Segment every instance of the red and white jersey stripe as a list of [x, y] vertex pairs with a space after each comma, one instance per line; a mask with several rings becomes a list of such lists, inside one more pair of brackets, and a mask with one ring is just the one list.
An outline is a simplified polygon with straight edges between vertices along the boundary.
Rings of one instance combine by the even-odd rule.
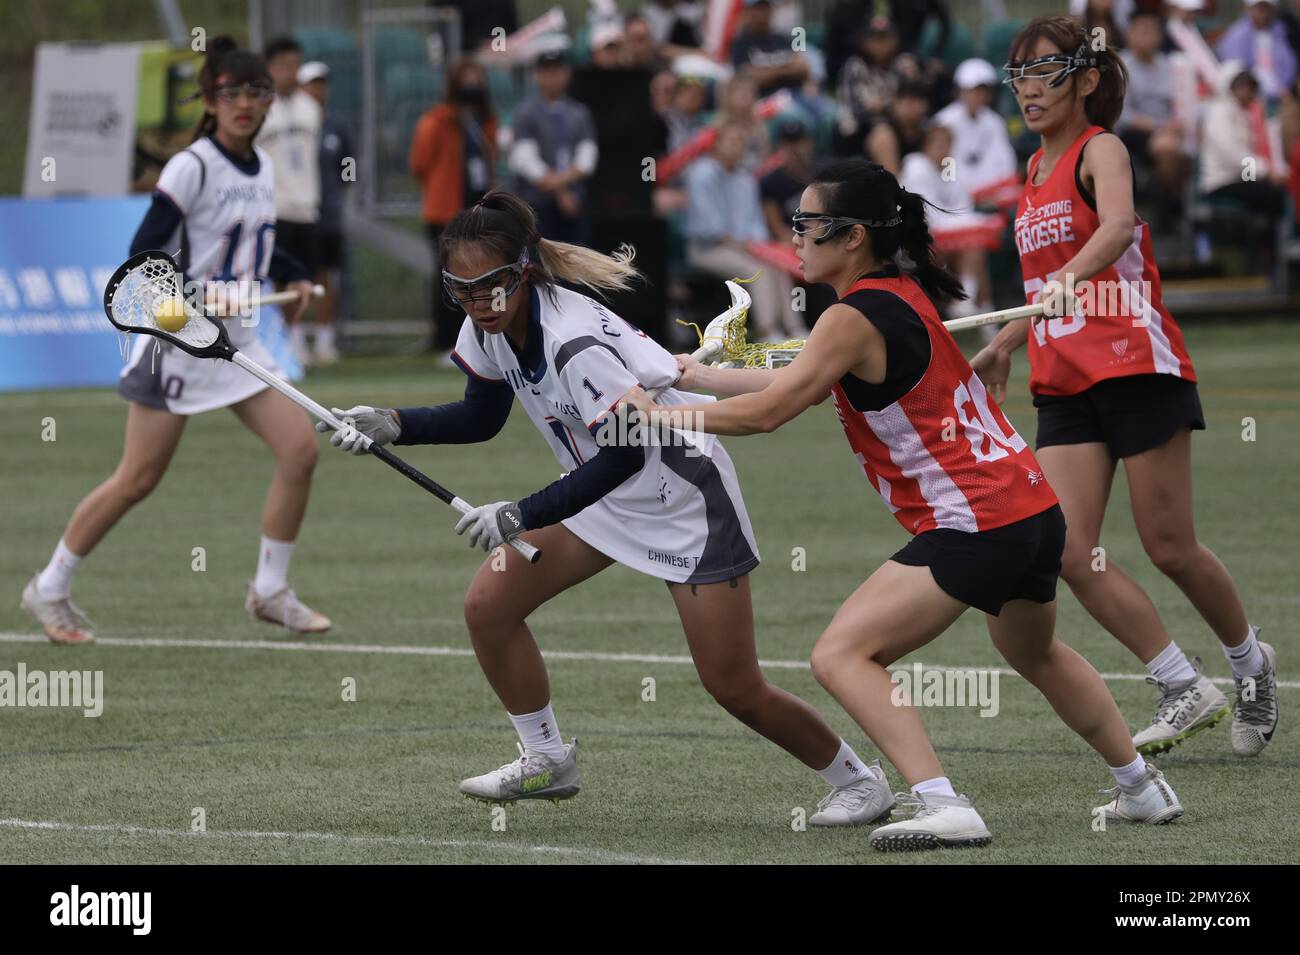
[[866, 289], [884, 290], [898, 296], [923, 323], [930, 342], [930, 362], [920, 380], [900, 399], [880, 410], [857, 411], [839, 382], [833, 388], [836, 412], [867, 477], [904, 528], [915, 535], [938, 527], [973, 532], [1004, 526], [1040, 513], [1058, 502], [1030, 448], [990, 398], [918, 283], [908, 275], [860, 279], [847, 294]]

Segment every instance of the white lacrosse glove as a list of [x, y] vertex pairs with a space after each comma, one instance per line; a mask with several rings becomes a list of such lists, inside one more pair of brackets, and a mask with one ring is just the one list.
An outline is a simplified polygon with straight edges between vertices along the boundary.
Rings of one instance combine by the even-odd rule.
[[323, 433], [334, 431], [330, 438], [330, 444], [354, 455], [368, 454], [373, 445], [385, 445], [393, 442], [401, 435], [400, 426], [392, 410], [360, 405], [346, 410], [331, 408], [333, 415], [344, 423], [346, 428], [336, 431], [325, 421], [316, 422], [316, 431]]
[[481, 546], [483, 550], [488, 552], [518, 536], [524, 529], [521, 512], [517, 503], [502, 501], [471, 509], [460, 517], [455, 529], [458, 536], [469, 530], [469, 547]]

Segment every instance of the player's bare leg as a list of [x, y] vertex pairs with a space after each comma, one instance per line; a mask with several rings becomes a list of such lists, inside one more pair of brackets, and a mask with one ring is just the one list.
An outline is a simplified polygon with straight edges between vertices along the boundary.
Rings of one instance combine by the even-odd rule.
[[488, 773], [461, 781], [460, 790], [464, 795], [490, 802], [504, 802], [527, 798], [568, 798], [578, 793], [580, 784], [576, 763], [576, 741], [564, 746], [551, 709], [549, 680], [541, 652], [526, 622], [528, 616], [549, 599], [607, 568], [614, 561], [583, 541], [559, 523], [521, 536], [546, 554], [542, 562], [532, 565], [512, 548], [502, 547], [490, 553], [473, 578], [465, 599], [464, 616], [479, 665], [521, 735], [520, 757]]
[[1192, 503], [1190, 430], [1182, 429], [1164, 445], [1125, 459], [1134, 519], [1145, 550], [1155, 566], [1178, 586], [1216, 634], [1225, 651], [1237, 683], [1237, 698], [1233, 710], [1233, 746], [1238, 755], [1256, 755], [1270, 742], [1278, 720], [1275, 695], [1275, 655], [1272, 647], [1257, 640], [1258, 629], [1250, 625], [1234, 580], [1218, 557], [1196, 538]]
[[312, 478], [318, 455], [315, 433], [304, 411], [274, 389], [266, 389], [233, 406], [232, 410], [246, 427], [265, 442], [275, 456], [276, 466], [262, 512], [262, 534], [257, 575], [249, 586], [245, 607], [257, 619], [281, 625], [294, 632], [319, 633], [329, 629], [332, 624], [327, 617], [302, 603], [287, 583], [288, 564], [308, 503]]
[[1034, 452], [1059, 500], [1068, 526], [1061, 576], [1090, 615], [1145, 663], [1157, 656], [1172, 641], [1148, 595], [1107, 554], [1094, 552], [1100, 545], [1100, 533], [1115, 472], [1114, 462], [1104, 443], [1048, 446]]
[[1056, 605], [1016, 599], [1005, 604], [997, 617], [986, 615], [992, 641], [1007, 662], [1042, 693], [1059, 717], [1105, 760], [1118, 785], [1108, 792], [1116, 798], [1101, 809], [1110, 818], [1149, 824], [1165, 824], [1183, 815], [1182, 805], [1162, 774], [1138, 755], [1115, 701], [1099, 674], [1082, 656], [1054, 637]]
[[340, 360], [335, 343], [336, 311], [339, 294], [337, 278], [338, 271], [334, 269], [322, 269], [317, 273], [316, 280], [325, 290], [324, 295], [315, 302], [316, 332], [314, 362], [318, 365], [332, 364]]
[[871, 846], [885, 851], [953, 846], [985, 846], [992, 839], [968, 797], [956, 793], [945, 775], [915, 707], [894, 704], [894, 686], [886, 667], [941, 635], [968, 607], [945, 593], [936, 584], [928, 568], [907, 566], [890, 561], [883, 565], [844, 602], [811, 652], [814, 677], [834, 696], [899, 771], [914, 792], [900, 796], [900, 803], [914, 811], [909, 819], [883, 826], [872, 833]]
[[1148, 667], [1151, 683], [1161, 691], [1151, 720], [1132, 737], [1143, 755], [1156, 755], [1217, 724], [1227, 714], [1227, 699], [1201, 671], [1200, 659], [1188, 660], [1166, 631], [1149, 596], [1100, 547], [1101, 526], [1114, 476], [1114, 462], [1103, 443], [1042, 447], [1036, 454], [1060, 501], [1068, 525], [1061, 575], [1088, 612]]
[[[841, 825], [869, 823], [888, 815], [894, 801], [882, 769], [862, 764], [842, 740], [811, 705], [767, 681], [759, 666], [754, 635], [751, 594], [747, 574], [729, 581], [707, 584], [669, 584], [700, 681], [709, 693], [731, 715], [782, 748], [816, 772], [823, 773], [833, 787], [809, 821], [815, 825]], [[850, 769], [836, 773], [841, 762], [848, 760]]]
[[45, 570], [31, 579], [23, 592], [22, 605], [40, 621], [47, 635], [54, 643], [69, 644], [93, 642], [93, 627], [85, 615], [70, 599], [70, 588], [76, 567], [128, 511], [152, 492], [169, 466], [188, 418], [129, 401], [122, 457], [113, 474], [89, 493], [74, 510], [54, 556]]

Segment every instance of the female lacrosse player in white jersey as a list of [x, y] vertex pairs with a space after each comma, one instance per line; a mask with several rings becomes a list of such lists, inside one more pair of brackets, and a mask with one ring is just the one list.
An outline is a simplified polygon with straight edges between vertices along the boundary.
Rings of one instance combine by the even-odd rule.
[[[331, 621], [301, 603], [287, 584], [287, 567], [307, 503], [317, 452], [315, 436], [303, 410], [233, 363], [192, 357], [144, 335], [137, 337], [118, 389], [129, 400], [124, 451], [116, 471], [79, 503], [47, 567], [30, 581], [23, 593], [23, 606], [36, 616], [53, 642], [71, 644], [93, 642], [92, 625], [69, 598], [74, 570], [125, 513], [151, 492], [166, 471], [190, 415], [227, 406], [269, 446], [278, 463], [262, 514], [262, 536], [258, 569], [247, 591], [246, 609], [256, 617], [299, 632], [323, 632]], [[150, 209], [132, 241], [131, 254], [154, 248], [181, 249], [180, 261], [189, 282], [203, 283], [209, 291], [239, 287], [243, 292], [268, 277], [300, 291], [299, 311], [312, 288], [304, 270], [293, 260], [274, 253], [275, 214], [270, 160], [251, 143], [272, 101], [271, 81], [262, 60], [223, 37], [213, 40], [198, 82], [207, 109], [191, 146], [174, 156], [162, 171]], [[233, 344], [255, 361], [274, 370], [276, 365], [245, 321], [235, 317], [225, 322]]]
[[[468, 378], [464, 401], [436, 407], [389, 410], [361, 406], [337, 413], [355, 424], [330, 438], [333, 444], [361, 454], [374, 442], [458, 444], [489, 440], [502, 428], [516, 397], [568, 474], [527, 497], [480, 506], [461, 518], [456, 530], [487, 551], [520, 534], [544, 553], [534, 566], [506, 547], [484, 562], [470, 585], [463, 611], [479, 663], [518, 732], [522, 757], [491, 772], [462, 781], [461, 792], [488, 801], [571, 797], [580, 790], [575, 745], [561, 740], [542, 656], [525, 620], [538, 606], [617, 562], [667, 582], [703, 685], [732, 715], [816, 770], [832, 788], [810, 821], [824, 826], [871, 821], [888, 812], [890, 794], [878, 767], [865, 765], [808, 704], [767, 682], [757, 665], [748, 574], [760, 561], [732, 463], [716, 439], [701, 435], [695, 446], [641, 446], [619, 439], [612, 408], [629, 386], [666, 387], [678, 377], [675, 361], [663, 348], [597, 302], [557, 283], [581, 284], [595, 291], [628, 288], [637, 275], [628, 252], [614, 257], [540, 238], [532, 208], [510, 193], [494, 191], [450, 221], [440, 240], [446, 291], [467, 313], [453, 357]], [[669, 389], [661, 401], [706, 400]]]

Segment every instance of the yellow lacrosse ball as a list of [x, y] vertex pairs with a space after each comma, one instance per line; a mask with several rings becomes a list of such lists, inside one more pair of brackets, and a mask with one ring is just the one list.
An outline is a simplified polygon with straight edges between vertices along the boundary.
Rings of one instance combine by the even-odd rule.
[[189, 317], [185, 309], [183, 300], [179, 298], [164, 299], [155, 309], [155, 319], [159, 328], [170, 333], [177, 333], [188, 323]]

